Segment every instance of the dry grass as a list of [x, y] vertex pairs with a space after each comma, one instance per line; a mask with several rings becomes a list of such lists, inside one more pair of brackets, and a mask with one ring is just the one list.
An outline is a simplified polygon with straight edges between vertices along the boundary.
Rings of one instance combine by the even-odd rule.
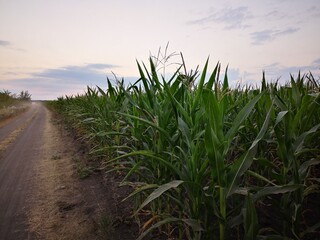
[[11, 118], [18, 115], [19, 114], [27, 110], [30, 106], [30, 102], [25, 102], [21, 103], [22, 102], [6, 107], [4, 107], [0, 108], [0, 128], [1, 126], [1, 122], [2, 122], [7, 119]]

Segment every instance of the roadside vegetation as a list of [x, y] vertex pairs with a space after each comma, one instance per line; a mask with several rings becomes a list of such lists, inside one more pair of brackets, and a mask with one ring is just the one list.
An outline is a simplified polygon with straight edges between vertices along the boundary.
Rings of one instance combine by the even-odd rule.
[[27, 108], [28, 104], [26, 103], [30, 102], [31, 98], [31, 94], [27, 91], [21, 91], [20, 94], [14, 94], [12, 93], [8, 90], [3, 90], [1, 91], [0, 92], [0, 120], [2, 120], [8, 118], [17, 114], [23, 111]]
[[132, 191], [127, 197], [135, 200], [132, 215], [140, 226], [140, 239], [160, 232], [175, 239], [315, 239], [320, 238], [319, 178], [320, 174], [320, 82], [310, 73], [293, 77], [284, 85], [267, 82], [263, 73], [260, 87], [240, 86], [230, 89], [227, 74], [227, 68], [223, 79], [219, 79], [221, 65], [218, 63], [209, 75], [208, 70], [208, 60], [201, 72], [193, 71], [187, 72], [184, 61], [170, 79], [166, 79], [157, 71], [154, 59], [150, 58], [149, 67], [142, 63], [137, 62], [140, 78], [130, 86], [125, 86], [124, 80], [118, 80], [114, 86], [108, 78], [108, 90], [89, 88], [84, 95], [62, 97], [50, 104], [66, 117], [67, 121], [82, 132], [85, 140], [92, 146], [91, 154], [101, 158], [101, 165], [108, 174], [115, 171], [123, 174], [121, 185], [131, 186]]

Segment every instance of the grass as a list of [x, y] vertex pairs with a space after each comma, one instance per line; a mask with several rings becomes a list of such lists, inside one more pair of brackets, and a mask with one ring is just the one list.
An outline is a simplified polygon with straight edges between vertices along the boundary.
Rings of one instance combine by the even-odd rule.
[[79, 161], [77, 161], [77, 171], [80, 178], [81, 179], [82, 179], [86, 178], [90, 176], [94, 170], [94, 168], [89, 166], [89, 167], [84, 165], [84, 164]]
[[112, 85], [108, 78], [108, 90], [88, 88], [85, 95], [60, 98], [52, 104], [67, 117], [69, 122], [83, 131], [85, 140], [93, 146], [91, 152], [101, 158], [107, 174], [111, 171], [120, 171], [125, 174], [121, 185], [128, 185], [132, 187], [132, 192], [127, 198], [134, 198], [134, 215], [141, 228], [140, 240], [154, 230], [179, 239], [313, 239], [317, 237], [320, 224], [316, 214], [320, 213], [314, 201], [319, 198], [320, 128], [320, 107], [319, 80], [315, 79], [311, 73], [295, 78], [291, 77], [287, 84], [268, 83], [263, 74], [260, 88], [245, 87], [229, 88], [227, 73], [221, 82], [219, 76], [221, 67], [218, 62], [207, 81], [208, 65], [207, 59], [200, 76], [198, 71], [187, 72], [183, 60], [181, 65], [168, 81], [158, 73], [154, 60], [150, 57], [149, 68], [144, 64], [137, 62], [140, 78], [133, 85], [125, 86], [123, 80], [118, 80], [118, 85]]
[[20, 95], [18, 97], [7, 90], [3, 90], [1, 91], [0, 92], [0, 121], [12, 117], [25, 110], [28, 106], [26, 103], [31, 99], [31, 95], [26, 91], [22, 91]]
[[109, 237], [113, 235], [115, 230], [113, 224], [114, 226], [114, 220], [107, 216], [102, 216], [99, 221], [98, 223], [99, 227], [99, 231], [100, 231], [102, 236], [107, 237]]

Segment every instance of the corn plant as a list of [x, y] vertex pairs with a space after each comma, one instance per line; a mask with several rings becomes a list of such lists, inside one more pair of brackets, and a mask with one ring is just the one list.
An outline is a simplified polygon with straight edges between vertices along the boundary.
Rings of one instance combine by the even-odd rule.
[[[187, 72], [184, 60], [181, 54], [182, 62], [168, 80], [159, 73], [153, 58], [149, 58], [149, 69], [145, 64], [137, 62], [140, 78], [130, 86], [125, 86], [123, 81], [117, 80], [117, 85], [113, 85], [108, 78], [108, 90], [88, 88], [84, 96], [60, 98], [56, 104], [62, 111], [74, 116], [71, 121], [79, 127], [84, 129], [86, 140], [91, 142], [92, 153], [100, 156], [109, 175], [111, 171], [123, 171], [125, 175], [120, 185], [129, 185], [133, 190], [127, 198], [133, 198], [135, 203], [133, 215], [140, 224], [141, 234], [138, 239], [142, 239], [152, 232], [157, 231], [182, 239], [306, 239], [314, 233], [319, 226], [319, 222], [313, 222], [311, 226], [305, 224], [306, 201], [318, 193], [318, 179], [316, 175], [320, 160], [319, 145], [320, 114], [319, 109], [319, 85], [311, 73], [291, 80], [289, 84], [283, 86], [278, 83], [268, 83], [263, 72], [261, 88], [245, 87], [230, 88], [228, 84], [227, 69], [223, 81], [219, 80], [221, 66], [218, 62], [207, 80], [208, 59], [199, 75], [199, 70]], [[268, 214], [262, 206], [270, 206], [274, 212], [279, 213], [273, 219], [277, 224], [268, 219]]]
[[[278, 110], [277, 118], [274, 124], [274, 133], [277, 145], [277, 154], [280, 160], [276, 169], [273, 173], [273, 177], [280, 185], [294, 185], [299, 186], [295, 191], [284, 195], [281, 200], [280, 206], [284, 212], [283, 231], [283, 236], [290, 236], [296, 239], [300, 239], [302, 235], [301, 222], [303, 200], [306, 195], [307, 188], [308, 172], [310, 167], [320, 163], [320, 159], [317, 159], [318, 148], [309, 143], [313, 139], [317, 139], [319, 136], [320, 119], [316, 109], [319, 107], [320, 101], [319, 94], [309, 94], [303, 86], [306, 76], [300, 77], [300, 73], [295, 81], [291, 75], [290, 87], [286, 86], [275, 92], [274, 89], [271, 93], [274, 100], [275, 106]], [[309, 113], [314, 113], [311, 117]]]

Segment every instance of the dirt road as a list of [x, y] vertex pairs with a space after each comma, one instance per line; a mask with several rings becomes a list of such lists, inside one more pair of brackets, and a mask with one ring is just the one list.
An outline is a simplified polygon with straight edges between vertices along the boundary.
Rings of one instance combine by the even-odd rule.
[[80, 182], [77, 172], [77, 164], [75, 158], [81, 159], [68, 135], [64, 137], [52, 118], [52, 113], [41, 103], [32, 103], [28, 110], [20, 115], [1, 123], [0, 128], [0, 240], [49, 239], [100, 239], [98, 226], [99, 222], [99, 209], [104, 208], [100, 198], [105, 196], [101, 190], [103, 188], [97, 179], [88, 179]]
[[32, 193], [33, 184], [32, 180], [35, 173], [35, 166], [40, 160], [39, 156], [42, 154], [43, 130], [46, 122], [46, 110], [40, 103], [33, 103], [29, 110], [0, 128], [0, 152], [1, 156], [0, 161], [0, 239], [30, 239], [31, 236], [27, 229], [27, 201]]
[[84, 179], [78, 178], [88, 173], [86, 162], [93, 159], [85, 157], [83, 146], [76, 141], [74, 137], [61, 122], [59, 118], [53, 117], [53, 113], [46, 108], [42, 103], [32, 103], [27, 111], [14, 118], [0, 123], [0, 240], [50, 239], [55, 240], [90, 239], [124, 239], [131, 240], [136, 238], [137, 226], [130, 223], [126, 216], [130, 211], [130, 204], [120, 203], [126, 194], [118, 186], [118, 180], [112, 176], [107, 177], [99, 171], [91, 171], [91, 176]]

